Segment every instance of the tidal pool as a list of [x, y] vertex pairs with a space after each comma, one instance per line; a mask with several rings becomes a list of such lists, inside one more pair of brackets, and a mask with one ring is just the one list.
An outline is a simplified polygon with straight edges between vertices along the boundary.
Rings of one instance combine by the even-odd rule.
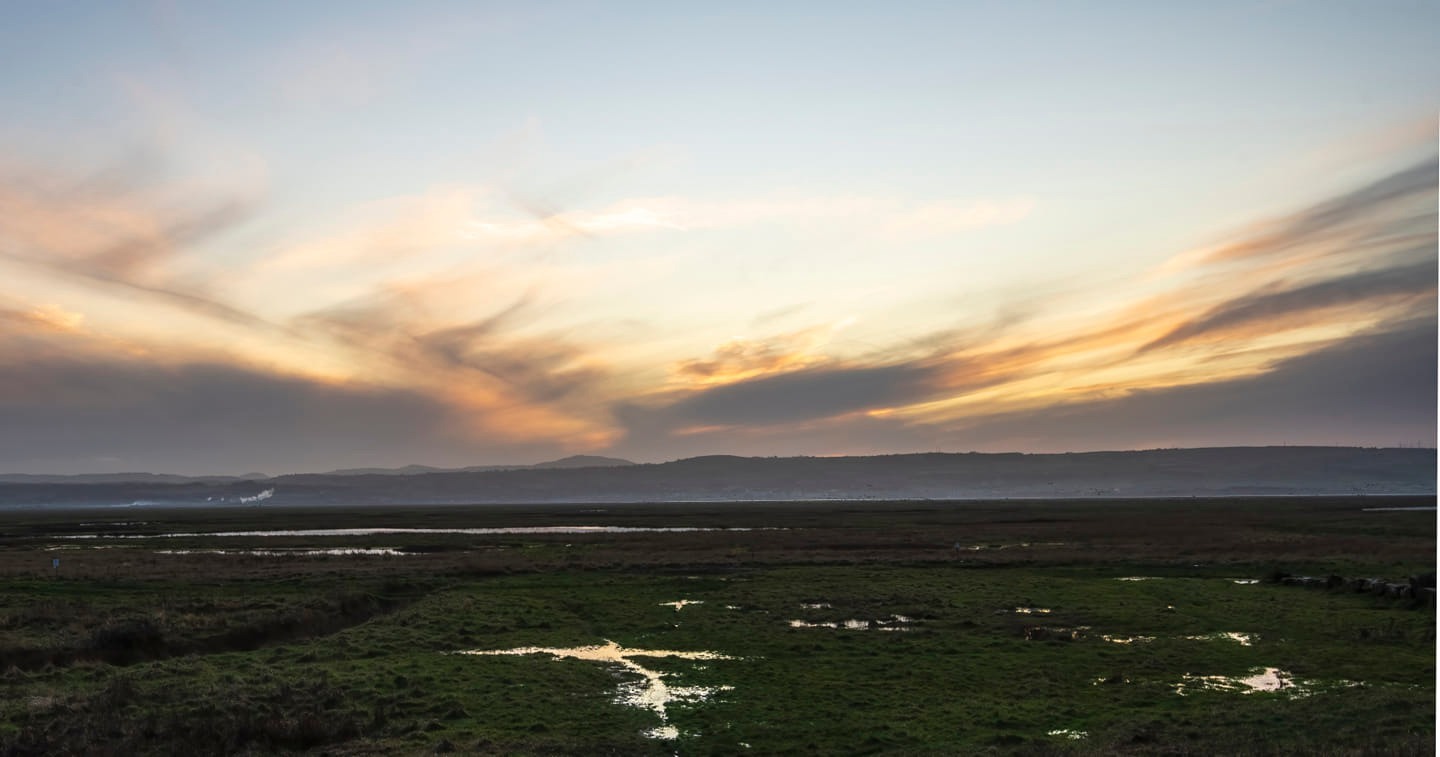
[[325, 536], [352, 536], [426, 534], [490, 535], [511, 534], [601, 534], [624, 533], [736, 531], [767, 530], [747, 528], [592, 526], [537, 526], [529, 527], [461, 528], [350, 528], [173, 533], [157, 534], [97, 534], [59, 535], [54, 538], [76, 539], [122, 538], [127, 539], [212, 537], [257, 537], [290, 536], [312, 537]]
[[963, 545], [957, 542], [953, 547], [958, 551], [980, 551], [995, 550], [1049, 546], [1063, 546], [1067, 544], [1066, 542], [1024, 542], [1009, 544], [993, 544]]
[[687, 686], [670, 686], [664, 679], [668, 674], [646, 668], [632, 658], [671, 658], [694, 660], [731, 660], [736, 658], [711, 651], [685, 651], [654, 649], [630, 649], [607, 639], [605, 644], [567, 648], [526, 647], [502, 650], [462, 650], [452, 654], [491, 656], [545, 654], [557, 659], [576, 659], [613, 664], [640, 675], [641, 681], [622, 683], [617, 701], [622, 704], [651, 710], [659, 716], [662, 725], [644, 732], [647, 737], [668, 740], [679, 738], [679, 731], [668, 722], [667, 705], [675, 701], [694, 702], [703, 701], [718, 692], [733, 690], [730, 686], [709, 687]]
[[155, 550], [154, 554], [180, 555], [203, 554], [238, 555], [280, 557], [307, 556], [342, 556], [365, 555], [400, 556], [414, 554], [391, 548], [373, 548], [346, 547], [342, 548], [277, 550], [273, 549], [238, 549], [234, 550], [218, 549], [175, 549]]
[[1237, 632], [1217, 632], [1208, 634], [1186, 636], [1180, 637], [1189, 640], [1219, 640], [1232, 641], [1238, 643], [1243, 646], [1252, 646], [1255, 639], [1255, 634]]
[[1206, 676], [1187, 675], [1174, 687], [1176, 693], [1183, 696], [1191, 689], [1204, 690], [1229, 691], [1250, 694], [1261, 692], [1278, 692], [1296, 688], [1297, 684], [1290, 673], [1271, 667], [1251, 669], [1249, 676], [1222, 676], [1218, 675]]
[[1156, 637], [1150, 636], [1131, 636], [1127, 637], [1107, 635], [1101, 635], [1102, 639], [1107, 642], [1121, 644], [1146, 643], [1154, 641]]
[[855, 619], [849, 619], [833, 622], [827, 621], [813, 622], [797, 619], [792, 619], [787, 621], [789, 628], [821, 628], [855, 630], [869, 630], [874, 629], [882, 631], [903, 631], [910, 630], [909, 624], [914, 621], [911, 617], [900, 615], [893, 615], [886, 618], [873, 620]]

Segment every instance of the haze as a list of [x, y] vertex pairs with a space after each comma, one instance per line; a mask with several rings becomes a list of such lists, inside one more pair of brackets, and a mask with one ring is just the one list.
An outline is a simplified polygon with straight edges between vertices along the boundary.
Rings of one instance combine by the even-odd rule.
[[372, 466], [526, 463], [583, 452], [652, 462], [699, 454], [824, 455], [925, 451], [1053, 451], [1225, 445], [1433, 445], [1436, 433], [1436, 117], [1440, 6], [1432, 2], [731, 4], [523, 3], [174, 3], [12, 3], [0, 34], [0, 472], [276, 473]]

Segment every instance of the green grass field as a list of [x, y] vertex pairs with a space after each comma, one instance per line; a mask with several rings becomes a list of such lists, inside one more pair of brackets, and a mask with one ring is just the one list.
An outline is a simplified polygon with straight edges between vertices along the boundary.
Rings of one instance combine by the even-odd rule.
[[[1434, 570], [1434, 512], [1362, 513], [1360, 500], [1276, 500], [1083, 503], [875, 503], [648, 507], [152, 513], [83, 526], [54, 514], [9, 517], [0, 564], [0, 749], [9, 754], [266, 753], [863, 754], [1432, 754], [1434, 747], [1435, 613], [1419, 600], [1284, 585], [1267, 579], [1281, 572], [1399, 579]], [[120, 538], [161, 532], [401, 524], [426, 527], [571, 524], [767, 528], [776, 530], [620, 534], [392, 535], [349, 537]], [[714, 653], [714, 660], [637, 654], [627, 657], [678, 696], [660, 710], [631, 700], [645, 693], [646, 676], [621, 663], [534, 654], [460, 655], [464, 650], [574, 649], [611, 643], [624, 649]], [[396, 546], [404, 555], [295, 556], [157, 553], [162, 549], [267, 547]], [[1211, 678], [1255, 676], [1277, 668], [1285, 687], [1265, 692]], [[107, 539], [61, 540], [64, 533], [105, 533]]]

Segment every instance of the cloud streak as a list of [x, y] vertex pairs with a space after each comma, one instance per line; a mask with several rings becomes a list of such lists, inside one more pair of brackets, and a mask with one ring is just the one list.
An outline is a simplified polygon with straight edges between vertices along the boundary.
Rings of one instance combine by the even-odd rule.
[[[84, 315], [27, 298], [1, 312], [0, 419], [42, 441], [30, 457], [17, 445], [5, 449], [15, 460], [60, 460], [68, 443], [80, 457], [112, 456], [124, 434], [101, 427], [132, 428], [146, 417], [180, 443], [236, 453], [270, 434], [336, 448], [323, 467], [397, 462], [412, 437], [426, 453], [405, 460], [473, 464], [505, 450], [616, 452], [654, 459], [686, 451], [873, 451], [869, 444], [1044, 446], [1043, 423], [1078, 429], [1107, 408], [1130, 431], [1092, 434], [1092, 439], [1161, 439], [1158, 428], [1139, 413], [1195, 425], [1196, 438], [1262, 415], [1254, 401], [1312, 414], [1307, 434], [1318, 439], [1347, 390], [1377, 413], [1366, 434], [1412, 429], [1365, 387], [1307, 379], [1303, 370], [1339, 370], [1336, 354], [1376, 361], [1387, 346], [1412, 352], [1390, 360], [1414, 366], [1424, 325], [1433, 329], [1436, 279], [1433, 160], [1251, 230], [1225, 248], [1120, 281], [1114, 290], [1071, 297], [1092, 310], [1079, 315], [1048, 296], [1006, 305], [1027, 317], [985, 328], [957, 320], [905, 338], [848, 337], [867, 324], [806, 293], [769, 303], [747, 303], [740, 327], [776, 331], [721, 341], [712, 349], [622, 359], [581, 320], [575, 300], [636, 269], [571, 262], [551, 265], [501, 238], [519, 229], [547, 243], [573, 235], [539, 218], [469, 236], [496, 194], [478, 189], [444, 189], [361, 207], [349, 228], [299, 244], [277, 244], [251, 257], [259, 263], [236, 274], [248, 284], [316, 282], [315, 304], [272, 322], [213, 293], [236, 291], [233, 283], [183, 273], [198, 249], [247, 221], [249, 205], [223, 198], [172, 200], [103, 183], [61, 190], [0, 182], [27, 212], [0, 219], [3, 260], [61, 280], [137, 296], [146, 303], [191, 313], [294, 348], [269, 363], [227, 347], [204, 349], [87, 333]], [[751, 204], [666, 200], [621, 202], [593, 211], [562, 212], [563, 221], [595, 237], [667, 229], [673, 233], [799, 219], [834, 224], [833, 234], [866, 228], [883, 237], [914, 239], [1018, 222], [1032, 211], [1029, 202], [908, 204], [862, 198], [783, 198]], [[1284, 404], [1275, 399], [1285, 385], [1336, 404]], [[1399, 404], [1421, 402], [1424, 380], [1409, 381], [1393, 395]], [[345, 300], [322, 288], [328, 276], [352, 272]], [[215, 422], [236, 430], [235, 447], [205, 430]], [[290, 469], [278, 456], [236, 466]], [[265, 424], [245, 420], [242, 407], [262, 405]], [[526, 252], [500, 261], [479, 254], [497, 249]], [[363, 428], [388, 429], [366, 446]], [[299, 443], [276, 447], [303, 456]], [[664, 317], [635, 304], [634, 314]]]
[[255, 215], [256, 201], [238, 196], [190, 198], [167, 206], [131, 184], [152, 179], [159, 166], [136, 162], [122, 170], [84, 180], [34, 179], [10, 171], [0, 177], [0, 260], [88, 286], [141, 298], [208, 318], [252, 328], [279, 330], [272, 322], [218, 298], [197, 280], [179, 281], [170, 270], [194, 246], [228, 232]]
[[[1186, 422], [1201, 428], [1245, 425], [1247, 417], [1264, 418], [1251, 395], [1270, 403], [1284, 388], [1328, 397], [1303, 406], [1313, 417], [1308, 435], [1326, 427], [1341, 435], [1344, 427], [1329, 420], [1339, 414], [1348, 384], [1313, 380], [1304, 370], [1336, 370], [1344, 360], [1324, 355], [1362, 355], [1377, 363], [1433, 371], [1413, 334], [1434, 326], [1437, 269], [1433, 220], [1434, 164], [1413, 166], [1354, 191], [1302, 210], [1190, 268], [1172, 284], [1117, 303], [1107, 315], [1065, 320], [1036, 302], [1030, 321], [1006, 329], [949, 328], [867, 355], [836, 357], [820, 342], [797, 338], [807, 332], [723, 343], [710, 357], [679, 362], [674, 372], [685, 381], [644, 401], [621, 402], [615, 412], [627, 429], [627, 449], [661, 446], [667, 440], [701, 436], [716, 444], [728, 434], [751, 443], [760, 428], [768, 440], [814, 438], [817, 427], [840, 439], [852, 428], [885, 437], [948, 441], [995, 440], [1012, 428], [1018, 448], [1037, 448], [1046, 422], [1084, 416], [1094, 438], [1141, 439], [1138, 434], [1104, 433], [1098, 408], [1125, 409], [1118, 422], [1157, 432], [1128, 408], [1137, 407], [1179, 423], [1168, 438], [1184, 438]], [[1355, 418], [1358, 427], [1415, 428], [1399, 421], [1395, 407], [1416, 404], [1420, 427], [1433, 422], [1433, 397], [1414, 381], [1374, 423]], [[1375, 404], [1372, 387], [1351, 385], [1357, 402]], [[1374, 331], [1377, 323], [1408, 324], [1400, 329]], [[1391, 347], [1403, 351], [1380, 360], [1380, 353]]]
[[1361, 232], [1362, 238], [1390, 231], [1386, 224], [1376, 224], [1377, 217], [1411, 201], [1422, 201], [1417, 214], [1424, 216], [1423, 208], [1428, 205], [1430, 218], [1434, 213], [1434, 203], [1424, 203], [1424, 198], [1433, 197], [1440, 177], [1440, 159], [1432, 155], [1426, 159], [1338, 197], [1314, 205], [1300, 212], [1271, 224], [1272, 230], [1256, 234], [1246, 239], [1220, 247], [1206, 255], [1202, 262], [1212, 263], [1277, 255], [1311, 243], [1331, 243], [1358, 240], [1346, 238], [1346, 232]]
[[1394, 268], [1366, 271], [1280, 291], [1256, 293], [1230, 300], [1142, 347], [1141, 352], [1168, 346], [1257, 324], [1272, 329], [1282, 320], [1312, 314], [1316, 311], [1345, 306], [1373, 304], [1373, 300], [1393, 298], [1412, 299], [1428, 295], [1432, 297], [1436, 291], [1437, 266], [1435, 259], [1424, 263]]
[[1436, 323], [1424, 317], [1353, 335], [1308, 353], [1281, 360], [1259, 375], [1158, 389], [1133, 391], [1113, 399], [1074, 403], [974, 419], [954, 426], [947, 436], [957, 444], [976, 449], [1030, 449], [1038, 451], [1241, 444], [1345, 444], [1388, 445], [1434, 440], [1436, 421]]

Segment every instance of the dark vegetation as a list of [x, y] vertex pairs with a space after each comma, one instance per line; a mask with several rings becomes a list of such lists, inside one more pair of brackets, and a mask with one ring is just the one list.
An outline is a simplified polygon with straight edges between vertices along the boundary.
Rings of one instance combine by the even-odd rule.
[[[1373, 497], [1082, 501], [814, 503], [407, 508], [162, 510], [11, 514], [0, 529], [0, 754], [490, 753], [627, 754], [1002, 753], [1011, 754], [1432, 754], [1434, 746], [1435, 614], [1421, 589], [1434, 586], [1435, 512], [1364, 512]], [[672, 702], [667, 716], [681, 736], [672, 742], [644, 737], [660, 721], [652, 711], [616, 703], [617, 691], [638, 677], [612, 665], [542, 656], [456, 656], [455, 650], [594, 645], [607, 640], [632, 648], [716, 651], [735, 658], [703, 662], [650, 657], [673, 686], [731, 687], [702, 702]], [[775, 529], [607, 534], [403, 534], [335, 537], [132, 537], [278, 528], [583, 525]], [[1293, 691], [1250, 694], [1198, 686], [1181, 697], [1174, 689], [1189, 676], [1246, 676], [1273, 666], [1293, 677]], [[246, 555], [236, 551], [343, 547], [396, 547], [402, 555]], [[1386, 506], [1434, 505], [1434, 497], [1387, 498]], [[1215, 636], [1246, 633], [1249, 645]], [[699, 600], [679, 610], [661, 603]]]
[[1144, 497], [1219, 495], [1435, 494], [1436, 450], [1327, 447], [1263, 447], [1155, 450], [1053, 454], [938, 453], [872, 456], [755, 458], [719, 455], [640, 465], [604, 458], [574, 458], [522, 468], [442, 470], [425, 468], [284, 475], [260, 480], [200, 478], [186, 480], [142, 474], [133, 479], [89, 476], [70, 479], [0, 476], [0, 507], [100, 505], [238, 503], [267, 489], [274, 489], [269, 505], [429, 504], [798, 500], [807, 498], [864, 500], [929, 499]]

